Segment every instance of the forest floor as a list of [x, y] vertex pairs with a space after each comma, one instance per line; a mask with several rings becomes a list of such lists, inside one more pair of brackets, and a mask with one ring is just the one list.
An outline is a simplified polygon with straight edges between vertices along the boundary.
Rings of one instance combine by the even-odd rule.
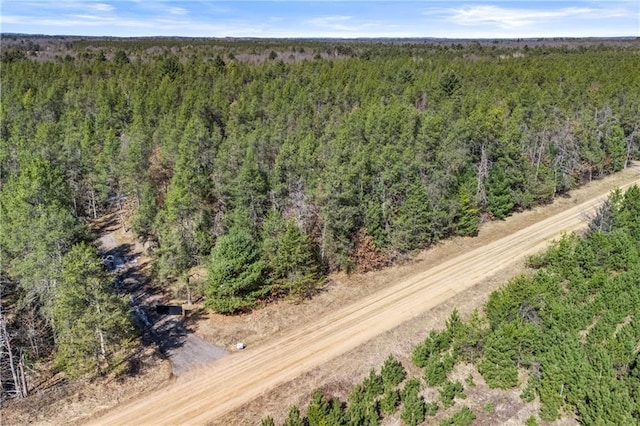
[[[305, 406], [312, 391], [317, 388], [344, 399], [352, 385], [362, 379], [371, 368], [379, 368], [390, 352], [394, 354], [411, 370], [410, 356], [412, 348], [425, 337], [429, 329], [442, 327], [453, 309], [457, 308], [463, 318], [483, 303], [491, 292], [519, 273], [526, 272], [524, 262], [527, 256], [543, 249], [549, 242], [564, 233], [584, 227], [588, 217], [611, 189], [631, 183], [640, 183], [640, 169], [635, 166], [613, 176], [593, 182], [551, 204], [513, 215], [508, 220], [485, 223], [477, 238], [453, 238], [421, 253], [410, 262], [377, 272], [348, 276], [334, 274], [323, 292], [312, 299], [301, 303], [282, 301], [239, 317], [225, 317], [211, 314], [197, 324], [198, 332], [209, 341], [227, 347], [238, 341], [246, 342], [248, 348], [185, 374], [159, 392], [147, 394], [92, 420], [95, 424], [161, 424], [192, 423], [235, 424], [256, 423], [266, 414], [282, 420], [290, 404]], [[516, 392], [510, 393], [489, 391], [479, 375], [469, 366], [461, 366], [470, 370], [476, 383], [478, 398], [465, 401], [479, 416], [476, 421], [481, 424], [522, 424], [535, 409], [535, 404], [521, 404]], [[482, 408], [489, 400], [496, 409], [491, 413], [483, 412]], [[386, 421], [389, 425], [399, 420], [393, 418]]]
[[[453, 308], [457, 308], [463, 318], [484, 302], [490, 293], [515, 275], [525, 272], [524, 260], [527, 254], [538, 251], [561, 232], [583, 226], [594, 205], [604, 199], [609, 190], [640, 180], [640, 167], [635, 166], [605, 179], [594, 181], [551, 204], [513, 215], [506, 220], [484, 223], [477, 237], [450, 239], [420, 253], [404, 264], [365, 274], [332, 274], [321, 294], [303, 302], [281, 301], [240, 316], [229, 317], [199, 311], [184, 325], [195, 339], [183, 341], [182, 350], [187, 365], [171, 364], [150, 346], [142, 348], [137, 370], [124, 377], [72, 383], [33, 396], [22, 402], [12, 402], [3, 407], [2, 424], [71, 424], [89, 420], [97, 424], [175, 424], [179, 423], [254, 424], [267, 414], [282, 422], [291, 403], [304, 407], [314, 389], [321, 388], [328, 394], [345, 400], [350, 389], [374, 368], [378, 369], [389, 354], [393, 353], [411, 373], [411, 351], [426, 335], [430, 329], [443, 327]], [[477, 415], [476, 424], [522, 424], [536, 409], [535, 404], [522, 404], [516, 392], [490, 391], [472, 366], [459, 366], [454, 373], [463, 378], [472, 373], [476, 385], [465, 402]], [[103, 250], [116, 250], [130, 265], [114, 262], [124, 273], [123, 282], [137, 273], [147, 277], [150, 261], [130, 232], [124, 233], [114, 216], [105, 222], [102, 234]], [[204, 367], [194, 368], [189, 363], [201, 342], [233, 353]], [[156, 290], [147, 282], [146, 296], [133, 292], [131, 297], [153, 298]], [[239, 340], [248, 345], [246, 351], [236, 351], [235, 345]], [[491, 414], [482, 409], [488, 402], [496, 408]], [[400, 424], [399, 418], [391, 417], [384, 424]], [[148, 318], [160, 327], [163, 320]], [[449, 411], [431, 420], [436, 422]], [[170, 300], [157, 295], [165, 303]]]

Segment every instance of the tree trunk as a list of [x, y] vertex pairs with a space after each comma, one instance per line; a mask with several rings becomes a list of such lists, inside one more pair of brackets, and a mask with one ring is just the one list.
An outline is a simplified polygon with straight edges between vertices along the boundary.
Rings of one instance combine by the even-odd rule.
[[28, 396], [28, 390], [26, 378], [24, 371], [24, 353], [21, 353], [20, 360], [18, 366], [18, 378], [20, 382], [21, 395], [20, 398]]
[[104, 338], [104, 334], [102, 330], [100, 328], [96, 328], [96, 332], [98, 335], [100, 342], [100, 352], [104, 360], [108, 359], [107, 358], [106, 347]]
[[186, 282], [187, 300], [187, 304], [190, 305], [192, 304], [192, 300], [190, 288], [190, 276], [187, 276], [186, 278]]
[[18, 364], [13, 354], [13, 349], [11, 345], [11, 340], [6, 325], [6, 320], [3, 313], [0, 311], [0, 350], [4, 349], [7, 355], [9, 367], [11, 374], [14, 387], [13, 392], [17, 398], [23, 398], [27, 396], [26, 380], [24, 378], [24, 371], [22, 366], [23, 360], [22, 356]]
[[97, 219], [96, 203], [95, 196], [95, 190], [92, 189], [91, 192], [91, 203], [93, 214], [93, 218], [96, 219]]
[[127, 232], [127, 230], [125, 224], [121, 198], [118, 194], [117, 196], [118, 210], [118, 215], [120, 220], [121, 226], [125, 233]]
[[476, 201], [483, 209], [486, 208], [487, 202], [487, 197], [485, 183], [486, 179], [487, 179], [490, 167], [490, 163], [487, 155], [485, 145], [482, 145], [481, 150], [481, 157], [480, 162], [476, 165], [477, 173], [477, 186]]

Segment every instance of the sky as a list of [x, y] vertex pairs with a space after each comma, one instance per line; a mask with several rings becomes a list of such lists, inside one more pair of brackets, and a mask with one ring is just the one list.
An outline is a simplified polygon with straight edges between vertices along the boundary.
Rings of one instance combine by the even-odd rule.
[[534, 1], [466, 0], [437, 1], [425, 0], [393, 1], [350, 1], [330, 0], [312, 1], [290, 0], [235, 1], [213, 0], [0, 0], [0, 32], [7, 33], [101, 36], [268, 37], [306, 38], [311, 37], [352, 38], [373, 37], [499, 38], [640, 36], [640, 0], [561, 1], [543, 0]]

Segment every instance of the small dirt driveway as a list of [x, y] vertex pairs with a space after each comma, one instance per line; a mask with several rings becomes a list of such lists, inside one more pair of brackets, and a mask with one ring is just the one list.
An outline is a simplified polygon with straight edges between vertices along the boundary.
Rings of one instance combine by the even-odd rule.
[[143, 339], [154, 345], [171, 362], [173, 375], [179, 376], [198, 366], [203, 365], [227, 355], [227, 351], [201, 338], [186, 327], [182, 317], [174, 315], [158, 315], [155, 306], [167, 303], [167, 296], [149, 285], [148, 274], [144, 269], [149, 259], [145, 258], [142, 244], [136, 240], [132, 232], [124, 232], [115, 212], [101, 218], [97, 231], [99, 234], [100, 250], [107, 269], [116, 272], [115, 286], [120, 293], [129, 295], [130, 303], [139, 327], [143, 332]]
[[[549, 241], [585, 225], [584, 216], [601, 202], [605, 193], [479, 248], [468, 251], [396, 283], [392, 283], [386, 288], [260, 346], [252, 347], [221, 359], [178, 380], [167, 387], [114, 409], [104, 416], [93, 420], [94, 425], [156, 425], [205, 424], [214, 422], [226, 414], [281, 384], [293, 379], [303, 373], [355, 348], [374, 337], [392, 329], [478, 283], [502, 269], [544, 248]], [[626, 182], [640, 184], [639, 174], [635, 174]]]

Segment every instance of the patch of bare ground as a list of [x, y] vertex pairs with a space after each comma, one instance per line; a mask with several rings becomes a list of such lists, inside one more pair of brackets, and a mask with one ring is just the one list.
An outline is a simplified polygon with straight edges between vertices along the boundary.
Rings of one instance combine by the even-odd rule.
[[[494, 221], [483, 224], [478, 236], [473, 238], [452, 238], [418, 254], [409, 262], [380, 271], [353, 275], [339, 274], [332, 275], [325, 291], [312, 299], [298, 304], [282, 301], [239, 317], [210, 316], [209, 320], [200, 324], [200, 332], [213, 342], [228, 347], [240, 340], [250, 345], [257, 345], [299, 327], [377, 291], [388, 285], [437, 265], [450, 258], [485, 245], [606, 192], [629, 181], [631, 177], [639, 175], [635, 166], [607, 178], [591, 182], [566, 196], [557, 198], [553, 203], [515, 214], [503, 221]], [[375, 338], [353, 350], [280, 386], [212, 423], [216, 425], [243, 424], [256, 424], [266, 415], [272, 415], [277, 423], [285, 420], [290, 405], [296, 404], [304, 410], [315, 388], [323, 389], [328, 396], [335, 396], [345, 401], [351, 388], [363, 379], [372, 368], [379, 369], [388, 355], [393, 354], [401, 361], [409, 373], [421, 374], [411, 361], [411, 353], [415, 345], [424, 339], [430, 330], [442, 328], [455, 307], [464, 319], [474, 310], [482, 306], [491, 292], [499, 288], [512, 278], [527, 271], [524, 260], [501, 270], [491, 277], [394, 329]], [[520, 390], [508, 391], [490, 391], [476, 372], [477, 392], [472, 393], [466, 402], [477, 416], [477, 424], [523, 424], [526, 419], [537, 411], [536, 403], [525, 404], [519, 399]], [[493, 402], [495, 413], [490, 415], [482, 408], [486, 402]], [[480, 398], [476, 400], [476, 396], [489, 395], [492, 399], [485, 402]], [[576, 424], [572, 420], [566, 419], [564, 424]]]

